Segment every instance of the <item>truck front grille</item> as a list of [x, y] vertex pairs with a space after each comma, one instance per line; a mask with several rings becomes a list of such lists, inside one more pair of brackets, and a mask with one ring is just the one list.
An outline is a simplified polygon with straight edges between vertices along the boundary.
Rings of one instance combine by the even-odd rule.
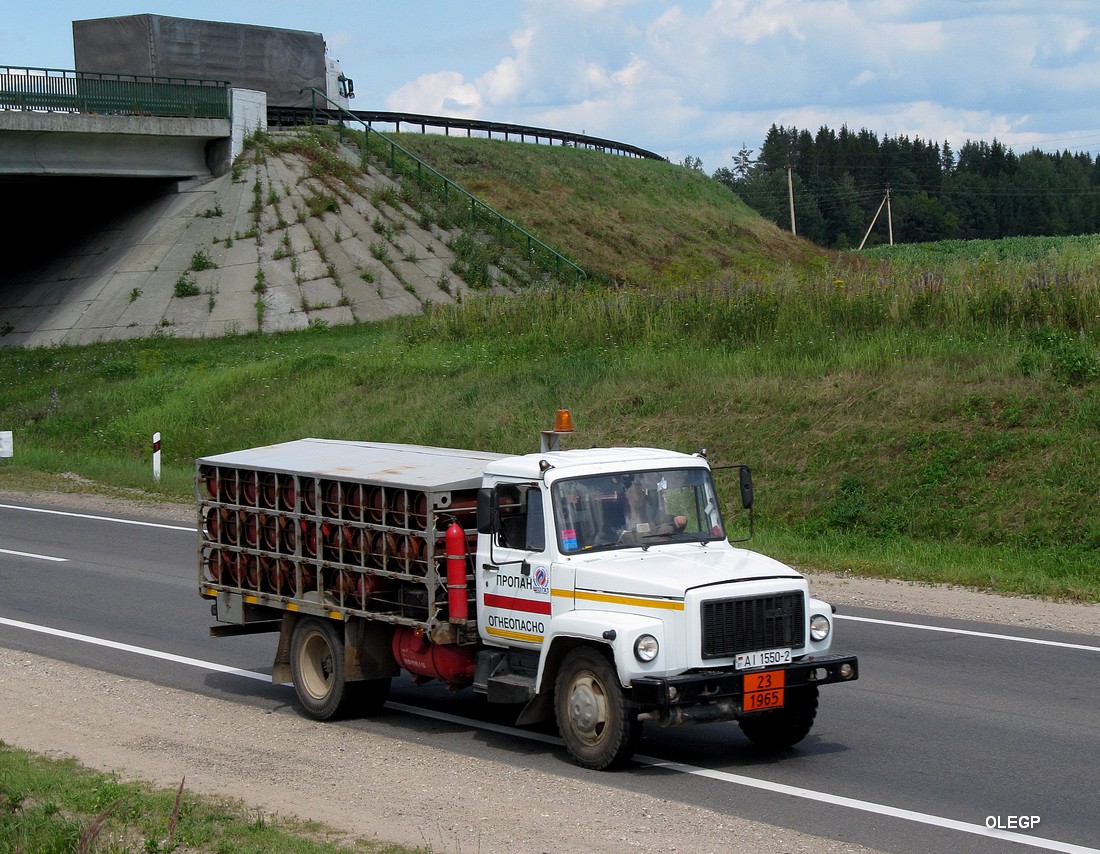
[[730, 657], [743, 652], [781, 648], [801, 648], [805, 642], [805, 603], [801, 592], [788, 592], [774, 595], [752, 598], [713, 600], [702, 602], [702, 657], [706, 659]]

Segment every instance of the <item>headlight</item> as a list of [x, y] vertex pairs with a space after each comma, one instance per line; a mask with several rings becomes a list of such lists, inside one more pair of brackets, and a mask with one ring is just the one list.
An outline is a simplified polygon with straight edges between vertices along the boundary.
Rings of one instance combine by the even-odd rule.
[[646, 662], [651, 662], [657, 657], [659, 650], [659, 644], [656, 638], [648, 633], [639, 637], [634, 644], [634, 654], [639, 661]]
[[811, 617], [810, 624], [810, 633], [813, 640], [817, 642], [823, 641], [830, 635], [831, 627], [829, 620], [824, 615], [816, 614]]

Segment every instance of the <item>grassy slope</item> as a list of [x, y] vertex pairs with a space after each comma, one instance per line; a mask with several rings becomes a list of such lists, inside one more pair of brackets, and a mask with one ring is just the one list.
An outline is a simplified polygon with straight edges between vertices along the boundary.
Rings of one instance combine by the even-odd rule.
[[703, 174], [660, 161], [610, 156], [594, 151], [546, 146], [535, 146], [492, 140], [451, 138], [416, 134], [391, 135], [404, 147], [550, 245], [581, 264], [590, 273], [621, 283], [651, 285], [659, 282], [677, 284], [708, 280], [723, 271], [749, 272], [824, 256], [823, 251], [792, 237], [758, 216], [724, 187]]
[[576, 444], [652, 444], [688, 451], [706, 445], [715, 463], [748, 462], [758, 479], [757, 548], [803, 564], [1100, 601], [1100, 524], [1094, 517], [1100, 413], [1096, 366], [1097, 244], [1043, 250], [1033, 259], [979, 257], [971, 268], [924, 256], [894, 267], [829, 257], [760, 222], [721, 187], [679, 167], [567, 149], [418, 137], [404, 141], [433, 148], [429, 160], [551, 244], [618, 286], [469, 301], [465, 306], [377, 326], [198, 342], [165, 339], [46, 351], [0, 351], [0, 424], [14, 427], [19, 466], [6, 479], [22, 478], [27, 468], [66, 471], [129, 486], [148, 486], [149, 435], [164, 433], [165, 474], [160, 489], [179, 498], [188, 495], [193, 457], [307, 435], [413, 442], [517, 452], [531, 450], [556, 406], [572, 407], [580, 430]]

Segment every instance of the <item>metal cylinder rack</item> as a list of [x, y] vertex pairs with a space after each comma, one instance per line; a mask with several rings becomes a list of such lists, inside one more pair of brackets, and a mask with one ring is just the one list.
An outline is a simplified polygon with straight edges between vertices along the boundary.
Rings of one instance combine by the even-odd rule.
[[419, 625], [448, 620], [444, 533], [450, 521], [457, 521], [467, 534], [467, 565], [471, 594], [476, 532], [476, 490], [434, 491], [382, 484], [220, 465], [199, 465], [196, 483], [200, 533], [200, 572], [204, 585], [257, 596], [258, 601], [274, 604], [301, 601], [396, 622]]

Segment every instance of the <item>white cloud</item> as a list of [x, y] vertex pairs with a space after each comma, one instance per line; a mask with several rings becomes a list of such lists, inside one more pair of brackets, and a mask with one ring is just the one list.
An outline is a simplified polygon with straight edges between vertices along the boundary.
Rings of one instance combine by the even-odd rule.
[[628, 88], [636, 88], [641, 85], [649, 74], [649, 67], [647, 62], [635, 56], [628, 65], [613, 73], [612, 78], [615, 84]]
[[468, 115], [586, 132], [657, 150], [676, 161], [689, 154], [702, 157], [708, 171], [724, 164], [743, 145], [758, 148], [770, 124], [795, 125], [815, 132], [818, 126], [868, 128], [881, 136], [902, 134], [959, 146], [968, 139], [997, 139], [1026, 149], [1048, 136], [1100, 135], [1100, 121], [1089, 108], [1100, 73], [1100, 5], [1062, 0], [741, 0], [658, 2], [653, 0], [528, 0], [505, 53], [490, 58], [478, 73], [443, 71], [423, 75], [394, 91], [388, 99], [391, 109], [464, 111]]
[[412, 112], [431, 115], [443, 115], [467, 118], [478, 118], [481, 112], [482, 98], [478, 88], [464, 81], [461, 74], [454, 72], [443, 71], [423, 75], [390, 94], [387, 100], [387, 108], [394, 111]]

